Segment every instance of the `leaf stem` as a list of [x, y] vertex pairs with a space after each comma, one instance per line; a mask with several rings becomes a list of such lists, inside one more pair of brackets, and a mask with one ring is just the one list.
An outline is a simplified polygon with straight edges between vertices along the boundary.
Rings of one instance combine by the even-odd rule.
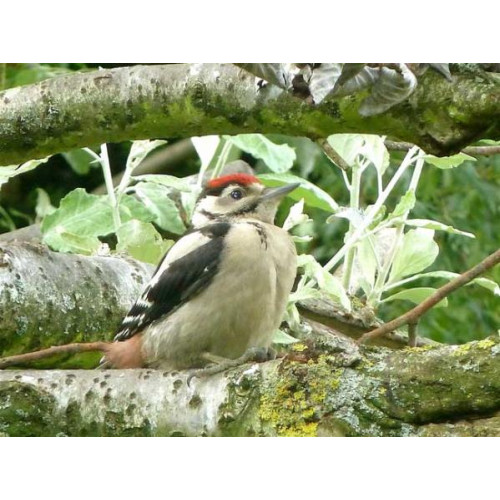
[[118, 201], [115, 194], [112, 177], [108, 153], [106, 144], [102, 144], [101, 147], [100, 162], [103, 173], [104, 179], [109, 200], [113, 210], [113, 216], [115, 231], [117, 231], [121, 225], [120, 213], [119, 212]]
[[371, 223], [385, 202], [387, 198], [403, 174], [412, 163], [418, 158], [414, 154], [420, 149], [417, 147], [413, 147], [407, 154], [388, 184], [375, 203], [366, 214], [366, 216], [363, 222], [343, 246], [324, 267], [326, 271], [333, 269], [341, 260], [346, 254], [349, 249], [365, 236], [364, 233]]

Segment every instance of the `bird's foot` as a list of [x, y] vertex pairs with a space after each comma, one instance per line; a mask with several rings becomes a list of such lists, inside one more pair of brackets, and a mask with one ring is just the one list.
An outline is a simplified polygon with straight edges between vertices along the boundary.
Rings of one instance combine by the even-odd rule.
[[193, 378], [197, 378], [209, 376], [220, 373], [229, 369], [234, 368], [246, 363], [252, 362], [256, 362], [260, 363], [272, 360], [276, 358], [276, 351], [269, 347], [251, 347], [243, 355], [235, 359], [231, 359], [223, 358], [206, 353], [202, 356], [204, 360], [212, 362], [212, 364], [204, 368], [194, 370], [189, 376], [187, 380], [188, 387]]

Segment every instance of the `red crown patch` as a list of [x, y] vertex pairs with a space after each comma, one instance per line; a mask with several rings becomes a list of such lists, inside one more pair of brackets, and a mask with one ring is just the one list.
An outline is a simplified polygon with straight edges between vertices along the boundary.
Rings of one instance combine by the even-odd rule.
[[240, 173], [223, 176], [215, 179], [210, 180], [206, 185], [210, 188], [220, 188], [228, 185], [234, 183], [244, 186], [255, 183], [261, 183], [259, 179], [254, 176], [250, 174]]

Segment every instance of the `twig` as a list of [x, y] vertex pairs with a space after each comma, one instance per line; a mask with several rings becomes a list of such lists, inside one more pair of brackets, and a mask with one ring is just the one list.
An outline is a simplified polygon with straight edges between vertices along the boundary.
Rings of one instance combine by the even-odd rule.
[[54, 346], [34, 352], [0, 358], [0, 370], [8, 367], [35, 361], [47, 358], [57, 354], [75, 354], [83, 352], [88, 352], [97, 351], [104, 352], [109, 344], [106, 342], [91, 342], [87, 343], [73, 343], [60, 346]]
[[344, 171], [349, 170], [350, 167], [345, 161], [329, 143], [326, 139], [318, 139], [318, 143], [325, 153], [335, 165], [337, 165], [340, 169]]
[[[500, 154], [500, 145], [498, 146], [471, 146], [464, 148], [461, 152], [466, 154], [475, 156], [480, 155], [491, 155]], [[415, 145], [407, 142], [395, 142], [397, 141], [386, 140], [384, 143], [388, 149], [396, 151], [407, 151]]]
[[380, 336], [406, 324], [416, 323], [420, 317], [439, 302], [457, 289], [465, 285], [480, 275], [500, 262], [500, 249], [483, 259], [483, 261], [438, 289], [435, 293], [411, 310], [399, 317], [361, 336], [358, 340], [358, 344], [363, 343], [370, 339]]

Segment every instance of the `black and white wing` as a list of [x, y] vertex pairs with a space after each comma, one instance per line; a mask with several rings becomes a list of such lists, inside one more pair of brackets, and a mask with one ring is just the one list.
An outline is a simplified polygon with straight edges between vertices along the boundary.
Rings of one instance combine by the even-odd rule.
[[205, 288], [216, 275], [224, 244], [224, 237], [229, 230], [230, 225], [222, 222], [208, 225], [181, 238], [167, 253], [161, 262], [140, 298], [136, 301], [123, 321], [114, 339], [116, 341], [122, 341], [128, 339], [141, 331], [154, 321], [162, 317], [166, 317]]

